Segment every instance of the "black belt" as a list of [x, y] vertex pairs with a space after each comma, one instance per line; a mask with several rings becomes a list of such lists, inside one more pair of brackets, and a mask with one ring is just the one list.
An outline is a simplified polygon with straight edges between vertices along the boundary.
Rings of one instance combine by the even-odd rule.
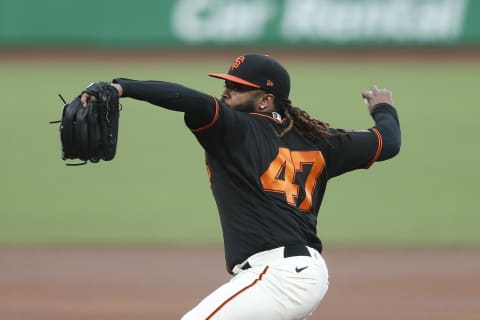
[[[284, 258], [286, 258], [298, 256], [311, 256], [309, 251], [307, 247], [304, 245], [293, 245], [289, 246], [285, 246], [284, 249]], [[242, 267], [241, 269], [244, 270], [251, 268], [251, 266], [247, 261]]]
[[284, 258], [299, 256], [311, 256], [309, 251], [307, 247], [304, 245], [293, 245], [291, 246], [285, 246], [284, 249]]

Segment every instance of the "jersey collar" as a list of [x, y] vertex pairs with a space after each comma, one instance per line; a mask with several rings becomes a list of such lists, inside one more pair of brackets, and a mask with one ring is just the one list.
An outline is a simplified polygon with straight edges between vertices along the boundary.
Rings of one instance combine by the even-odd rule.
[[272, 120], [277, 123], [282, 124], [288, 119], [283, 117], [278, 113], [277, 112], [265, 113], [257, 113], [253, 112], [255, 113], [250, 113], [250, 114], [266, 118]]

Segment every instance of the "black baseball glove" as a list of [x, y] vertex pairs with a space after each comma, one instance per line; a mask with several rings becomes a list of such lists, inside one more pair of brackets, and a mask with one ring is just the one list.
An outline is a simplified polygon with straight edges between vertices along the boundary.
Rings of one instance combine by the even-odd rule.
[[77, 159], [84, 161], [77, 164], [85, 164], [89, 161], [95, 164], [101, 160], [110, 161], [115, 157], [117, 145], [119, 122], [119, 116], [120, 108], [118, 90], [106, 82], [95, 82], [81, 93], [87, 93], [94, 98], [89, 98], [87, 107], [82, 107], [81, 102], [81, 95], [77, 97], [63, 107], [62, 118], [60, 128], [60, 135], [62, 147], [62, 160]]

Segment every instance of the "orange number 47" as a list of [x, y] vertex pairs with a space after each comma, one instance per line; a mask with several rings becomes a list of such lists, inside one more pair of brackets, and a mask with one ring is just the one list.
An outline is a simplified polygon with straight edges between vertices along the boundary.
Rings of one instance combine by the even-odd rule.
[[[264, 190], [273, 192], [284, 193], [286, 198], [287, 203], [293, 206], [297, 206], [297, 201], [299, 194], [300, 187], [304, 188], [305, 196], [302, 202], [298, 205], [298, 209], [302, 211], [309, 211], [312, 206], [312, 195], [316, 185], [317, 179], [322, 172], [325, 166], [325, 161], [320, 151], [292, 151], [286, 148], [279, 148], [279, 153], [272, 161], [267, 169], [260, 178]], [[303, 165], [310, 163], [311, 167], [303, 186], [294, 183], [297, 172], [303, 172]]]

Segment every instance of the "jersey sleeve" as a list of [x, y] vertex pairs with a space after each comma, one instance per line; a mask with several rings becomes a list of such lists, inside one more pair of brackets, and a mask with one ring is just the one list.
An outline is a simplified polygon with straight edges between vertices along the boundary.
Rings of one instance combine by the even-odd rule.
[[395, 110], [392, 106], [385, 104], [376, 106], [372, 116], [375, 121], [375, 126], [367, 130], [352, 130], [336, 129], [332, 130], [333, 136], [330, 140], [330, 151], [327, 160], [327, 168], [329, 177], [334, 177], [353, 170], [360, 169], [367, 169], [377, 161], [381, 161], [389, 159], [398, 154], [400, 150], [401, 140], [399, 122], [397, 114]]
[[230, 153], [234, 153], [239, 150], [239, 146], [245, 142], [248, 130], [247, 128], [249, 123], [247, 114], [234, 110], [223, 104], [219, 100], [215, 99], [216, 107], [216, 112], [211, 122], [203, 126], [195, 126], [191, 124], [195, 121], [192, 118], [192, 114], [185, 114], [185, 122], [205, 150], [206, 151], [212, 154], [220, 154], [225, 152]]

